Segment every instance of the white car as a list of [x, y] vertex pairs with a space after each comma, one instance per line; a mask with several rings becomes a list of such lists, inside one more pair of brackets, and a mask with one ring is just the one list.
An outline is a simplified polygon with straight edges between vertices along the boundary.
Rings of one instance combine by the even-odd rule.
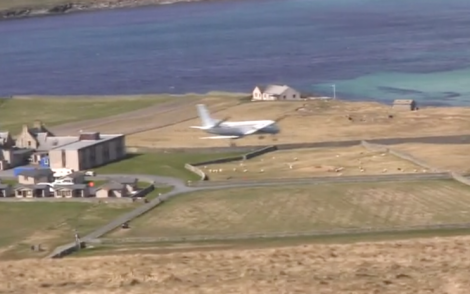
[[93, 171], [86, 171], [85, 174], [85, 176], [96, 176], [96, 173]]

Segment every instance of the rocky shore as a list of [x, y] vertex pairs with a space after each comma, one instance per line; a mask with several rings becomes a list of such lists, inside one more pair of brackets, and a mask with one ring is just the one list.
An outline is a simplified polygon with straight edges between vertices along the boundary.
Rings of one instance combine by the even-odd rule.
[[0, 20], [29, 17], [36, 16], [53, 15], [84, 11], [106, 9], [111, 9], [129, 7], [133, 7], [151, 5], [155, 5], [170, 4], [180, 2], [188, 2], [201, 1], [199, 0], [112, 0], [110, 1], [98, 1], [76, 2], [39, 7], [30, 7], [16, 8], [0, 11]]

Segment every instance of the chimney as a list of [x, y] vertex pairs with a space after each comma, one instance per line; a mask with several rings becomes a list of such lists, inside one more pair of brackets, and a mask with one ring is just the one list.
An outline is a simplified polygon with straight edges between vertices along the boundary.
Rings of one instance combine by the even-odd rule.
[[38, 129], [42, 129], [42, 122], [39, 120], [35, 120], [33, 124], [33, 127]]
[[23, 132], [27, 132], [28, 131], [28, 127], [27, 124], [23, 124], [22, 126], [22, 130]]

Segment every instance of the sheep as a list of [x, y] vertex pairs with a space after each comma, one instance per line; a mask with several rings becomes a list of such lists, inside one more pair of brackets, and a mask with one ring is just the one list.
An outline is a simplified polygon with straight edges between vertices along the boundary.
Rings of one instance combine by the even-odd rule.
[[246, 169], [244, 169], [243, 172], [245, 173], [249, 170]]

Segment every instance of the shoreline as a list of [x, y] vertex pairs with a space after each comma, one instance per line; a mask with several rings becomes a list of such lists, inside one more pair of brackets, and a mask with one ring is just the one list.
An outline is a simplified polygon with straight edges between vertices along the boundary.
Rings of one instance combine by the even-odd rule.
[[103, 2], [95, 0], [96, 1], [84, 2], [75, 2], [60, 4], [47, 5], [40, 7], [24, 7], [12, 8], [0, 10], [0, 21], [37, 17], [52, 16], [62, 15], [83, 12], [89, 12], [103, 10], [108, 10], [126, 8], [132, 8], [149, 6], [168, 5], [172, 4], [194, 2], [209, 1], [211, 0], [110, 0]]

